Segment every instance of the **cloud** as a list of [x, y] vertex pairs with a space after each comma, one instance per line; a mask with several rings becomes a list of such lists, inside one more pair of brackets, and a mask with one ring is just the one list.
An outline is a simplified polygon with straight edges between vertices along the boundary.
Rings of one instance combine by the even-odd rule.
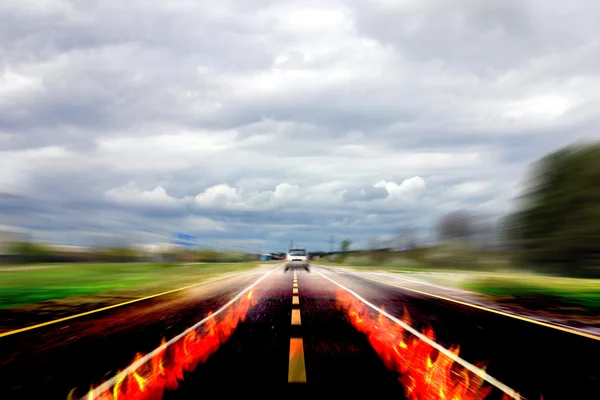
[[487, 194], [490, 189], [489, 183], [484, 181], [480, 181], [478, 182], [466, 182], [455, 185], [449, 188], [447, 192], [449, 196], [454, 197], [461, 198], [478, 197]]
[[349, 202], [356, 201], [369, 201], [386, 198], [388, 195], [388, 193], [384, 186], [375, 186], [359, 189], [351, 189], [344, 192], [343, 196], [345, 200]]
[[111, 189], [106, 192], [106, 196], [108, 200], [113, 201], [119, 204], [124, 204], [140, 206], [172, 207], [176, 207], [190, 203], [191, 197], [186, 197], [181, 199], [177, 199], [168, 195], [166, 191], [162, 186], [158, 186], [151, 190], [141, 190], [135, 182], [129, 182], [125, 185]]
[[384, 180], [378, 182], [373, 186], [377, 188], [381, 187], [385, 188], [388, 193], [388, 198], [396, 200], [415, 200], [422, 195], [426, 188], [425, 181], [419, 175], [405, 180], [398, 184], [394, 182], [387, 182]]
[[321, 184], [313, 187], [302, 189], [297, 185], [283, 182], [278, 184], [271, 190], [246, 191], [242, 188], [235, 188], [226, 183], [212, 186], [195, 196], [195, 204], [201, 208], [217, 207], [234, 210], [261, 211], [280, 209], [287, 207], [298, 207], [309, 208], [327, 204], [333, 204], [340, 199], [340, 190], [336, 187], [335, 183]]
[[442, 213], [465, 207], [490, 214], [507, 213], [528, 165], [544, 154], [577, 139], [598, 138], [600, 44], [599, 8], [587, 1], [579, 0], [550, 7], [540, 0], [443, 1], [333, 0], [320, 2], [259, 0], [210, 2], [34, 1], [4, 1], [0, 5], [0, 192], [20, 196], [18, 200], [0, 199], [1, 218], [26, 227], [44, 240], [84, 241], [96, 236], [127, 235], [142, 240], [167, 240], [179, 228], [225, 244], [251, 243], [264, 249], [283, 250], [292, 238], [314, 248], [329, 248], [328, 237], [345, 235], [358, 244], [411, 224], [427, 232]]
[[196, 204], [203, 205], [213, 206], [226, 205], [237, 202], [239, 199], [239, 195], [236, 189], [231, 187], [227, 184], [220, 184], [211, 187], [196, 196], [195, 199]]

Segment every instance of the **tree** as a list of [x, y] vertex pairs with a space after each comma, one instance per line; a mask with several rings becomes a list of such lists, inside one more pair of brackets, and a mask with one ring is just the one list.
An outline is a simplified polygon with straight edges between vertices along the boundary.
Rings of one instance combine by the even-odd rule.
[[54, 250], [48, 246], [40, 243], [36, 243], [28, 241], [11, 242], [11, 252], [19, 262], [29, 263], [46, 262], [53, 262], [60, 261], [60, 259]]
[[485, 251], [493, 249], [497, 245], [498, 239], [498, 222], [490, 216], [482, 215], [471, 216], [471, 242], [478, 248]]
[[346, 239], [344, 240], [342, 240], [340, 244], [340, 252], [344, 253], [348, 252], [350, 247], [352, 243], [350, 240]]
[[527, 189], [522, 197], [517, 211], [512, 217], [511, 237], [517, 240], [522, 261], [541, 268], [576, 275], [595, 273], [594, 268], [600, 266], [600, 144], [570, 146], [549, 154], [534, 164], [527, 182]]
[[518, 215], [515, 213], [504, 216], [500, 219], [498, 228], [499, 242], [500, 248], [507, 251], [515, 252], [519, 252], [519, 245], [521, 241], [519, 237], [518, 224]]
[[443, 216], [438, 224], [438, 238], [443, 241], [455, 240], [468, 241], [472, 236], [474, 231], [470, 215], [466, 211], [458, 210]]

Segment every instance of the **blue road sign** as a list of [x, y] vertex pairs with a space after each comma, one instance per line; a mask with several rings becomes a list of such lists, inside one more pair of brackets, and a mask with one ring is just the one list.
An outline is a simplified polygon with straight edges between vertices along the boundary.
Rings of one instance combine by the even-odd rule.
[[197, 245], [197, 240], [196, 236], [180, 233], [175, 233], [174, 236], [175, 240], [174, 240], [170, 243], [188, 247], [196, 247]]

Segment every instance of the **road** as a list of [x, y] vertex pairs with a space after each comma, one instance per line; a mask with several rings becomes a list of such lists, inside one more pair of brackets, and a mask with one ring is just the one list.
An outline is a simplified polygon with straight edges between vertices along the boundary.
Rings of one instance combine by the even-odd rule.
[[[341, 393], [364, 389], [371, 394], [397, 394], [397, 398], [409, 398], [411, 393], [421, 393], [422, 398], [477, 398], [498, 399], [512, 390], [529, 399], [600, 399], [600, 341], [421, 295], [369, 279], [367, 274], [314, 265], [310, 273], [302, 271], [284, 273], [283, 268], [277, 266], [238, 275], [222, 281], [157, 298], [0, 338], [0, 399], [66, 399], [73, 388], [72, 399], [87, 398], [92, 384], [95, 398], [133, 398], [141, 393], [150, 398], [179, 399], [197, 398], [215, 388], [224, 393], [250, 388], [280, 395], [321, 393], [322, 388], [332, 388]], [[460, 389], [462, 396], [451, 393]], [[447, 382], [463, 384], [454, 387]]]

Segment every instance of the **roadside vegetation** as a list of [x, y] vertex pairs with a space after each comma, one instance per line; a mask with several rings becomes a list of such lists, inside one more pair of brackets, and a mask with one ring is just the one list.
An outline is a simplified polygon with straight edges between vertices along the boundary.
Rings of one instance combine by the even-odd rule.
[[400, 252], [387, 250], [381, 251], [359, 251], [343, 254], [341, 253], [324, 257], [316, 262], [321, 264], [346, 266], [360, 268], [393, 270], [402, 271], [455, 271], [459, 270], [487, 272], [503, 270], [517, 270], [510, 260], [510, 254], [500, 251], [491, 251], [471, 250], [466, 246], [449, 243], [443, 245], [417, 248], [407, 251]]
[[[524, 188], [511, 213], [501, 218], [478, 215], [470, 211], [458, 210], [442, 216], [437, 225], [438, 245], [428, 247], [416, 246], [416, 238], [409, 226], [386, 246], [372, 245], [370, 250], [350, 251], [346, 248], [321, 260], [322, 264], [339, 265], [362, 269], [378, 269], [401, 272], [446, 272], [446, 274], [422, 274], [422, 279], [434, 280], [437, 284], [460, 286], [466, 289], [483, 293], [498, 300], [515, 302], [533, 307], [580, 307], [590, 310], [600, 310], [600, 187], [600, 143], [584, 143], [566, 147], [543, 157], [532, 166], [524, 183]], [[460, 271], [460, 277], [452, 276]]]
[[118, 291], [122, 295], [128, 291], [135, 290], [135, 293], [147, 295], [197, 283], [225, 273], [245, 270], [259, 266], [261, 263], [257, 261], [241, 263], [209, 263], [205, 264], [173, 263], [79, 263], [57, 264], [45, 266], [50, 268], [0, 271], [0, 309], [81, 295], [93, 295], [102, 294], [108, 296]]
[[539, 274], [533, 270], [527, 271], [511, 262], [510, 254], [497, 252], [470, 252], [462, 253], [454, 246], [443, 246], [423, 249], [412, 252], [395, 253], [391, 252], [381, 253], [358, 252], [349, 254], [344, 257], [325, 257], [319, 261], [324, 265], [343, 266], [358, 270], [379, 270], [390, 272], [406, 273], [417, 279], [448, 287], [453, 287], [481, 293], [491, 300], [519, 305], [532, 309], [557, 309], [575, 311], [579, 309], [588, 313], [600, 313], [600, 278], [581, 278]]
[[23, 265], [74, 262], [117, 263], [134, 262], [227, 262], [225, 263], [255, 261], [259, 259], [259, 255], [230, 250], [223, 250], [219, 251], [211, 249], [174, 248], [158, 252], [148, 252], [126, 246], [102, 247], [90, 248], [83, 251], [74, 251], [67, 248], [62, 250], [43, 243], [38, 243], [30, 241], [15, 241], [3, 246], [0, 252], [0, 268], [4, 265]]
[[466, 289], [488, 294], [499, 301], [563, 308], [580, 308], [590, 311], [600, 312], [600, 279], [590, 279], [554, 277], [526, 274], [507, 275], [490, 277], [478, 276], [469, 277], [461, 286]]

